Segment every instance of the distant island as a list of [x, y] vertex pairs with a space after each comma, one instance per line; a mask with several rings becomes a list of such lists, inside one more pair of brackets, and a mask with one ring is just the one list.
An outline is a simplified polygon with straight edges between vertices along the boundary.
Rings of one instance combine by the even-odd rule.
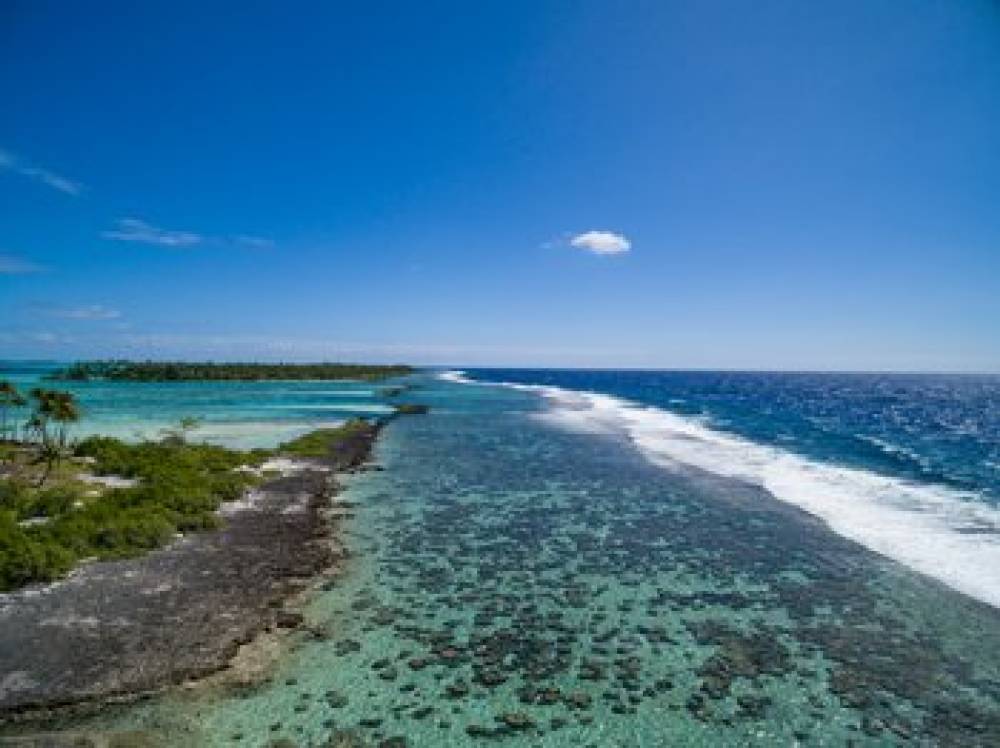
[[77, 362], [51, 373], [47, 378], [57, 381], [78, 381], [101, 380], [147, 382], [186, 381], [252, 381], [275, 380], [356, 380], [373, 382], [413, 374], [414, 367], [400, 364], [384, 365], [330, 363], [265, 363], [243, 362], [233, 363], [106, 360]]

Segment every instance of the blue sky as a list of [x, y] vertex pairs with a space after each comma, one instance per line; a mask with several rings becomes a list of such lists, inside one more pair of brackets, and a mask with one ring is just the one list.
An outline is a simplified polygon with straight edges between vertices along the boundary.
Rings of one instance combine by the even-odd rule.
[[1000, 370], [1000, 11], [994, 2], [864, 2], [406, 3], [4, 3], [0, 16], [0, 356], [58, 358], [113, 355], [204, 358], [400, 360], [439, 364], [945, 370]]

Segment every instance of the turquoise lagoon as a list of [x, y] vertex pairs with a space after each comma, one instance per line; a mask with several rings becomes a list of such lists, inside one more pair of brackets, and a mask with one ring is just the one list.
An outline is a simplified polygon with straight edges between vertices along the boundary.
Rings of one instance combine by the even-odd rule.
[[[553, 417], [553, 403], [537, 391], [449, 381], [428, 374], [416, 376], [413, 399], [433, 406], [430, 415], [393, 420], [378, 446], [377, 461], [385, 470], [347, 476], [344, 498], [355, 506], [342, 531], [353, 554], [334, 584], [316, 593], [305, 612], [315, 635], [302, 632], [266, 683], [252, 688], [179, 690], [109, 711], [76, 726], [155, 731], [184, 746], [350, 745], [467, 746], [551, 746], [1000, 745], [1000, 617], [995, 609], [832, 531], [818, 518], [746, 481], [684, 464], [651, 460], [624, 429]], [[115, 397], [104, 424], [154, 410], [184, 394], [161, 420], [202, 413], [192, 406], [202, 398], [212, 423], [302, 425], [325, 417], [318, 408], [294, 411], [294, 398], [329, 406], [354, 402], [341, 385], [201, 385]]]
[[0, 363], [0, 379], [10, 380], [25, 393], [34, 385], [72, 391], [77, 397], [85, 417], [71, 430], [77, 437], [97, 433], [130, 440], [160, 437], [167, 429], [176, 429], [182, 418], [196, 418], [199, 424], [190, 432], [190, 438], [240, 449], [271, 447], [313, 429], [336, 424], [352, 417], [380, 417], [392, 412], [392, 406], [378, 395], [379, 385], [366, 382], [293, 381], [136, 383], [101, 381], [77, 382], [46, 382], [43, 378], [58, 367], [54, 363]]

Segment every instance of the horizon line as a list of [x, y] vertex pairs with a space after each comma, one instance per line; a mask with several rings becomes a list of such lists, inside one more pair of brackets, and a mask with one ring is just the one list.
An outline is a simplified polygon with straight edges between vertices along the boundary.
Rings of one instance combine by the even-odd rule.
[[304, 365], [327, 364], [387, 366], [402, 365], [418, 370], [463, 371], [498, 371], [525, 370], [529, 371], [675, 373], [819, 374], [856, 374], [861, 375], [886, 374], [926, 376], [972, 376], [999, 377], [1000, 370], [951, 370], [905, 369], [797, 368], [780, 368], [727, 366], [713, 367], [661, 366], [646, 367], [638, 366], [570, 366], [513, 365], [412, 364], [405, 361], [382, 363], [370, 361], [317, 359], [301, 360], [249, 359], [228, 358], [224, 359], [175, 358], [134, 358], [120, 357], [60, 359], [0, 357], [0, 363], [29, 364], [70, 364], [88, 361], [120, 361], [134, 363], [241, 364]]

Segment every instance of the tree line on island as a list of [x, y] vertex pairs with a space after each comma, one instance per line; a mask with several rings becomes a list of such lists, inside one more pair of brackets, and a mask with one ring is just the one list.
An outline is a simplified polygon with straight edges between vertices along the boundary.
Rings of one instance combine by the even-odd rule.
[[108, 360], [76, 362], [49, 375], [49, 379], [67, 381], [101, 380], [147, 382], [184, 381], [250, 381], [273, 380], [358, 380], [371, 382], [409, 375], [414, 372], [413, 367], [401, 364], [380, 365], [336, 363], [185, 362]]

